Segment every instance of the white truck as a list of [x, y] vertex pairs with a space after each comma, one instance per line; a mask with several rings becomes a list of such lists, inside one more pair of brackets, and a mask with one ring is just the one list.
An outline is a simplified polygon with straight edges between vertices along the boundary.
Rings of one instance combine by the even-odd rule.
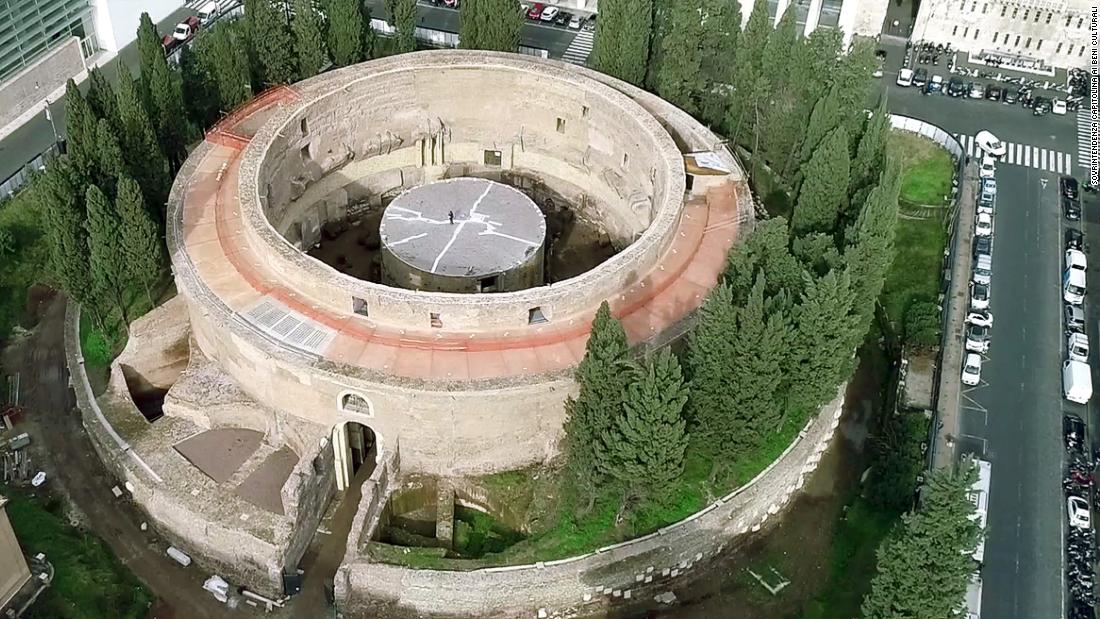
[[1092, 394], [1091, 373], [1090, 367], [1086, 362], [1069, 359], [1064, 362], [1062, 372], [1064, 397], [1069, 401], [1080, 404], [1088, 404]]

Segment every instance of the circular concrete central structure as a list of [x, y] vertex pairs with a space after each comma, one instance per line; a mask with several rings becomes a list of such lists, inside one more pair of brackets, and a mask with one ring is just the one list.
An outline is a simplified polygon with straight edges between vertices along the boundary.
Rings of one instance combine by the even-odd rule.
[[430, 183], [407, 190], [392, 201], [386, 208], [380, 224], [383, 276], [385, 283], [403, 288], [438, 292], [465, 293], [514, 291], [541, 285], [543, 277], [543, 250], [546, 234], [545, 217], [535, 203], [519, 190], [490, 180], [478, 178], [457, 178]]

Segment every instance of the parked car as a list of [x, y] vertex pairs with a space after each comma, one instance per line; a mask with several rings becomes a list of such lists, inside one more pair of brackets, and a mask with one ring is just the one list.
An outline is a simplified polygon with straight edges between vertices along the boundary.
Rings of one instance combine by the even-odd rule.
[[993, 216], [987, 212], [981, 212], [976, 215], [975, 222], [975, 235], [980, 236], [992, 236], [994, 231], [993, 222]]
[[1055, 98], [1052, 103], [1052, 112], [1057, 115], [1065, 115], [1067, 112], [1067, 104], [1065, 100], [1059, 98]]
[[1080, 306], [1069, 304], [1064, 304], [1064, 321], [1066, 333], [1084, 332], [1085, 323], [1084, 312]]
[[1063, 364], [1063, 394], [1065, 399], [1078, 404], [1087, 404], [1091, 398], [1092, 393], [1091, 370], [1088, 364], [1080, 361], [1066, 360]]
[[927, 84], [926, 92], [930, 94], [942, 92], [944, 83], [942, 76], [938, 75], [933, 75]]
[[977, 207], [977, 213], [987, 213], [993, 215], [995, 208], [995, 195], [986, 193], [982, 192], [979, 196]]
[[982, 178], [993, 178], [995, 175], [995, 171], [996, 167], [994, 158], [988, 155], [983, 156], [979, 165], [979, 176]]
[[570, 19], [568, 25], [569, 29], [577, 30], [581, 28], [583, 24], [584, 20], [580, 14], [574, 14]]
[[1044, 97], [1035, 97], [1032, 104], [1033, 114], [1037, 116], [1046, 114], [1051, 111], [1051, 100]]
[[997, 190], [997, 182], [995, 178], [984, 178], [980, 180], [979, 186], [982, 192], [985, 193], [996, 194]]
[[973, 240], [972, 251], [972, 257], [976, 260], [981, 256], [991, 256], [992, 242], [992, 237], [980, 237], [976, 236]]
[[990, 132], [986, 130], [982, 130], [977, 133], [975, 137], [975, 142], [980, 150], [984, 153], [997, 158], [1003, 157], [1007, 151], [1007, 145]]
[[912, 85], [919, 88], [923, 87], [926, 85], [928, 77], [927, 70], [924, 68], [917, 68], [912, 77]]
[[986, 87], [985, 94], [985, 99], [993, 101], [999, 101], [1001, 98], [1002, 89], [998, 86], [991, 84]]
[[981, 83], [977, 82], [971, 82], [969, 89], [969, 98], [974, 99], [982, 99], [984, 96], [984, 88]]
[[899, 72], [896, 81], [896, 85], [903, 87], [909, 87], [913, 85], [914, 71], [907, 68], [902, 68]]
[[966, 350], [979, 353], [987, 353], [990, 345], [989, 328], [977, 325], [971, 325], [967, 328], [965, 346]]
[[975, 261], [972, 276], [972, 280], [977, 283], [984, 284], [991, 284], [992, 267], [991, 256], [979, 256]]
[[1066, 219], [1072, 221], [1079, 221], [1081, 218], [1081, 206], [1079, 201], [1075, 200], [1071, 200], [1063, 197], [1061, 201], [1063, 213]]
[[1017, 104], [1020, 98], [1019, 91], [1005, 88], [1003, 92], [1002, 103], [1012, 105]]
[[1082, 529], [1091, 529], [1091, 519], [1088, 501], [1083, 497], [1071, 495], [1067, 499], [1067, 509], [1070, 526]]
[[582, 28], [584, 31], [588, 31], [590, 32], [595, 31], [597, 22], [597, 15], [593, 14], [583, 23]]
[[1077, 180], [1070, 176], [1062, 176], [1059, 180], [1059, 187], [1062, 196], [1071, 200], [1078, 200], [1080, 196], [1079, 191], [1079, 185]]
[[539, 20], [544, 9], [546, 8], [544, 4], [540, 2], [536, 2], [538, 3], [533, 4], [527, 12], [527, 18], [531, 20]]
[[554, 20], [554, 24], [560, 26], [568, 26], [569, 23], [573, 16], [570, 12], [561, 11]]
[[949, 80], [947, 87], [947, 94], [952, 97], [958, 97], [965, 96], [966, 92], [966, 87], [964, 81], [957, 77], [954, 77]]
[[213, 22], [221, 13], [223, 9], [222, 3], [220, 3], [216, 0], [212, 0], [202, 6], [199, 10], [197, 16], [203, 26], [206, 26]]
[[1086, 431], [1086, 427], [1082, 419], [1078, 416], [1074, 414], [1066, 414], [1063, 418], [1063, 436], [1067, 451], [1079, 451], [1085, 445]]
[[982, 311], [973, 311], [967, 314], [965, 320], [966, 324], [971, 324], [991, 328], [993, 325], [993, 314], [987, 310]]
[[970, 307], [975, 310], [984, 310], [989, 308], [990, 298], [990, 286], [986, 284], [971, 283], [971, 298]]
[[1065, 252], [1065, 266], [1069, 269], [1078, 269], [1083, 272], [1087, 270], [1087, 257], [1081, 250], [1075, 249], [1067, 249]]
[[1086, 362], [1088, 362], [1089, 354], [1089, 343], [1087, 334], [1075, 332], [1067, 335], [1067, 357], [1072, 360]]
[[979, 354], [971, 352], [966, 355], [961, 376], [961, 380], [964, 385], [974, 386], [979, 384], [981, 377], [981, 371], [982, 361]]
[[559, 7], [553, 6], [546, 6], [542, 11], [539, 19], [544, 22], [552, 22], [557, 16], [560, 11]]
[[1078, 269], [1068, 268], [1063, 271], [1063, 293], [1064, 301], [1073, 305], [1082, 305], [1086, 291], [1086, 282], [1085, 271]]
[[1075, 228], [1067, 227], [1065, 231], [1065, 241], [1066, 249], [1084, 250], [1084, 237], [1082, 232]]

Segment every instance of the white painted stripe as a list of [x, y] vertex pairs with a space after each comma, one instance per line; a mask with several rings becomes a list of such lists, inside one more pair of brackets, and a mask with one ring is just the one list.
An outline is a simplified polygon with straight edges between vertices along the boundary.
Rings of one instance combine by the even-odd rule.
[[1010, 164], [1015, 163], [1016, 145], [1012, 143], [1007, 143], [1006, 156], [1006, 162]]
[[1025, 146], [1021, 148], [1022, 152], [1022, 156], [1018, 163], [1024, 166], [1030, 165], [1029, 164], [1030, 147]]
[[1065, 153], [1065, 173], [1067, 174], [1071, 173], [1072, 167], [1072, 161], [1070, 153]]
[[1039, 164], [1036, 166], [1040, 169], [1045, 169], [1047, 166], [1047, 160], [1048, 152], [1046, 149], [1040, 148], [1039, 151], [1040, 151], [1039, 160], [1038, 158]]
[[974, 148], [975, 144], [973, 138], [970, 136], [966, 136], [966, 148], [968, 156], [972, 156], [976, 153]]
[[1051, 170], [1059, 174], [1063, 174], [1063, 153], [1056, 153], [1055, 169]]

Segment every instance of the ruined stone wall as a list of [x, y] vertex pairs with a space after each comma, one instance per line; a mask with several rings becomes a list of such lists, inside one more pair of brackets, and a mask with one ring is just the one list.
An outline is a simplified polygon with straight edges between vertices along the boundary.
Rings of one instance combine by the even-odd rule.
[[[391, 377], [373, 377], [352, 368], [338, 368], [334, 364], [302, 363], [301, 358], [281, 358], [259, 339], [242, 336], [206, 308], [196, 305], [191, 312], [194, 336], [204, 350], [240, 383], [255, 393], [279, 394], [280, 401], [293, 403], [296, 413], [328, 429], [343, 421], [356, 421], [367, 425], [377, 434], [382, 451], [392, 449], [393, 440], [400, 435], [403, 446], [402, 460], [405, 471], [448, 476], [472, 475], [519, 468], [546, 460], [558, 451], [556, 442], [564, 419], [564, 400], [577, 389], [569, 373], [533, 378], [529, 383], [505, 384], [463, 382], [451, 390], [446, 382], [428, 386]], [[338, 409], [339, 397], [350, 390], [362, 395], [371, 403], [372, 416], [351, 415]]]
[[288, 543], [283, 561], [283, 567], [292, 570], [297, 567], [315, 533], [336, 490], [335, 479], [334, 453], [328, 437], [316, 444], [314, 451], [302, 453], [302, 457], [281, 490], [282, 500], [287, 517], [295, 524]]
[[750, 483], [685, 520], [643, 538], [608, 547], [588, 555], [532, 565], [464, 571], [419, 570], [377, 563], [348, 554], [336, 577], [338, 606], [346, 617], [467, 617], [528, 618], [542, 615], [559, 616], [583, 607], [588, 614], [622, 599], [653, 591], [722, 551], [733, 538], [761, 529], [769, 518], [779, 513], [816, 467], [839, 423], [844, 391], [842, 387], [836, 399], [824, 407], [818, 416], [811, 420], [785, 453]]
[[[267, 269], [280, 275], [287, 286], [317, 304], [361, 321], [353, 312], [353, 297], [366, 302], [371, 322], [429, 329], [429, 313], [440, 313], [445, 330], [473, 331], [527, 326], [530, 308], [539, 306], [552, 322], [587, 318], [600, 302], [630, 285], [651, 268], [671, 243], [682, 209], [684, 178], [682, 154], [659, 122], [623, 93], [585, 77], [569, 67], [511, 55], [480, 52], [422, 52], [379, 60], [332, 72], [295, 85], [301, 103], [278, 110], [242, 154], [239, 195], [246, 239], [265, 259]], [[318, 194], [325, 197], [359, 177], [364, 169], [384, 171], [371, 160], [383, 154], [391, 167], [439, 166], [461, 160], [484, 165], [484, 150], [500, 150], [502, 171], [508, 165], [587, 185], [586, 179], [595, 179], [596, 205], [607, 208], [605, 223], [613, 238], [638, 238], [632, 245], [597, 268], [570, 280], [530, 290], [486, 296], [435, 294], [396, 290], [346, 276], [302, 254], [269, 223], [285, 230], [286, 207], [318, 181], [326, 185]]]

